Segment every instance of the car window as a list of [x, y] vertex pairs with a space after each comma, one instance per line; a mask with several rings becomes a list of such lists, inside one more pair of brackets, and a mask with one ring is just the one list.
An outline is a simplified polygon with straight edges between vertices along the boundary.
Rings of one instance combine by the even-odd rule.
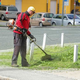
[[6, 7], [4, 6], [0, 6], [0, 10], [6, 11]]
[[53, 18], [56, 18], [56, 16], [53, 16]]
[[63, 19], [67, 19], [66, 15], [65, 17], [64, 15]]
[[65, 15], [64, 18], [67, 18]]
[[56, 18], [56, 15], [54, 15], [53, 18]]
[[8, 11], [18, 11], [16, 7], [14, 7], [10, 6], [12, 7], [8, 7]]
[[43, 17], [48, 18], [52, 18], [53, 16], [53, 14], [51, 13], [46, 13], [46, 15], [45, 13]]
[[30, 18], [32, 19], [36, 18], [36, 14], [35, 14]]
[[0, 9], [1, 11], [1, 7], [0, 5]]
[[57, 15], [56, 18], [58, 19], [62, 19], [62, 16], [61, 15]]
[[[67, 15], [69, 19], [74, 19], [74, 15]], [[80, 19], [77, 15], [75, 15], [75, 19]]]
[[41, 18], [42, 16], [42, 14], [38, 14], [37, 17], [37, 18]]

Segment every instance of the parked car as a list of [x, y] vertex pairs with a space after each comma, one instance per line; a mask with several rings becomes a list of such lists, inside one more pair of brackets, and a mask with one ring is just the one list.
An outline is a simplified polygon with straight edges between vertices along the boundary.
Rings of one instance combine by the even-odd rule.
[[35, 13], [30, 19], [30, 21], [31, 25], [36, 26], [41, 26], [42, 27], [44, 25], [52, 25], [51, 20], [54, 14], [52, 13], [46, 13], [48, 12], [44, 13], [43, 12], [41, 13]]
[[[64, 14], [63, 21], [63, 25], [65, 26], [69, 25], [73, 25], [74, 14]], [[53, 16], [52, 21], [52, 25], [62, 25], [62, 14], [57, 14]], [[80, 25], [80, 17], [77, 15], [75, 15], [75, 25]]]
[[80, 14], [76, 14], [79, 16], [80, 18]]
[[0, 5], [0, 16], [1, 20], [6, 20], [4, 19], [8, 20], [6, 19], [12, 19], [10, 18], [16, 19], [17, 14], [16, 16], [17, 12], [18, 14], [18, 9], [14, 6], [12, 6]]

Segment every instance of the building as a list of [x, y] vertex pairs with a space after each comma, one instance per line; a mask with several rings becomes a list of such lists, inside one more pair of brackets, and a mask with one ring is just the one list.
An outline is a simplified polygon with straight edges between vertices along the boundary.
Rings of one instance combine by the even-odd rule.
[[[18, 10], [22, 12], [26, 11], [29, 6], [34, 6], [36, 10], [36, 12], [51, 12], [55, 14], [58, 13], [62, 13], [62, 7], [63, 3], [62, 5], [63, 1], [64, 0], [1, 0], [1, 4], [4, 5], [15, 5], [18, 9]], [[71, 13], [71, 12], [74, 8], [74, 0], [68, 0], [68, 2], [69, 2], [67, 6], [64, 6], [64, 13]], [[76, 7], [76, 9], [79, 9], [80, 11], [80, 7], [79, 3]], [[78, 0], [76, 0], [76, 1], [77, 1]]]

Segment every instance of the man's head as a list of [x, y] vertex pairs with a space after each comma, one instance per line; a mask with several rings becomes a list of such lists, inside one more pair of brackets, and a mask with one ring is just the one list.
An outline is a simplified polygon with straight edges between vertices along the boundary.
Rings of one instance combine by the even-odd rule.
[[27, 11], [29, 11], [27, 12], [31, 15], [30, 16], [34, 14], [35, 12], [35, 8], [32, 6], [30, 6]]

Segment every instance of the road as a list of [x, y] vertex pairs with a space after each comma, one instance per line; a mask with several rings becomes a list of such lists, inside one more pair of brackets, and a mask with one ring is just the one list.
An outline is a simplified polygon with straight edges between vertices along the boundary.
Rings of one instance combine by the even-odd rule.
[[[30, 30], [32, 34], [36, 37], [37, 41], [38, 44], [41, 45], [42, 45], [43, 39], [43, 34], [46, 33], [47, 34], [47, 38], [46, 45], [50, 45], [61, 44], [61, 33], [64, 33], [64, 44], [67, 43], [79, 43], [80, 41], [80, 28], [78, 27], [64, 27], [66, 28], [62, 27], [52, 27], [48, 28], [50, 27], [44, 27], [42, 28], [38, 27], [40, 28], [36, 27], [35, 29], [33, 26], [31, 30]], [[6, 27], [0, 27], [0, 50], [11, 49], [13, 48], [13, 32]]]

